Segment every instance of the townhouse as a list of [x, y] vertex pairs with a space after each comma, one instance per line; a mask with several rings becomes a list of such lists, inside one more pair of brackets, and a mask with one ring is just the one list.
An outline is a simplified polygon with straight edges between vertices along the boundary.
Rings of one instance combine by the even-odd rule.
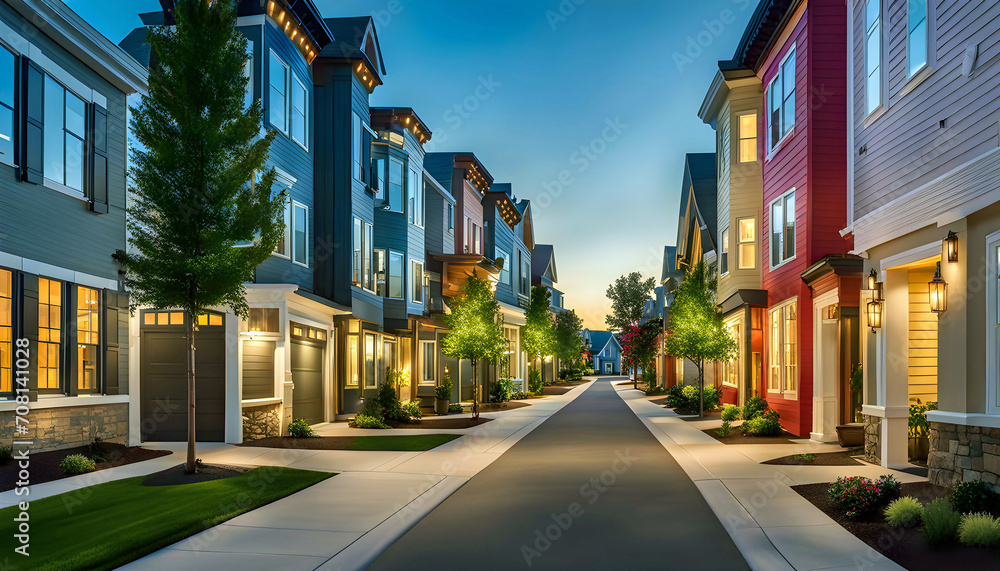
[[895, 468], [908, 462], [907, 419], [910, 405], [938, 407], [925, 413], [931, 424], [929, 476], [932, 483], [946, 485], [980, 479], [996, 485], [1000, 476], [1000, 457], [995, 445], [1000, 442], [1000, 252], [1000, 138], [997, 119], [1000, 108], [1000, 82], [996, 70], [1000, 5], [990, 2], [905, 2], [901, 0], [848, 1], [847, 33], [850, 38], [848, 118], [849, 175], [846, 192], [846, 233], [854, 238], [854, 251], [864, 258], [865, 289], [861, 293], [865, 324], [861, 341], [864, 370], [863, 412], [867, 455], [871, 461]]
[[[130, 419], [129, 394], [135, 387], [129, 374], [128, 303], [112, 254], [125, 247], [127, 95], [146, 92], [147, 71], [63, 4], [14, 0], [0, 3], [0, 217], [4, 221], [0, 231], [0, 423], [7, 434], [15, 435], [16, 396], [31, 401], [27, 434], [18, 434], [17, 439], [33, 441], [36, 451], [86, 445], [96, 438], [126, 444]], [[17, 339], [27, 339], [28, 348], [14, 346]]]
[[[531, 255], [531, 284], [545, 287], [550, 295], [550, 313], [554, 320], [557, 314], [567, 311], [564, 307], [564, 293], [554, 286], [558, 281], [558, 277], [553, 245], [536, 244], [533, 249]], [[554, 356], [545, 362], [531, 365], [541, 367], [543, 382], [557, 379], [562, 366], [561, 360]], [[526, 199], [520, 202], [528, 202]]]
[[617, 375], [622, 374], [621, 356], [622, 348], [614, 332], [592, 330], [586, 328], [581, 332], [585, 353], [590, 355], [592, 366], [597, 375]]
[[[666, 339], [670, 329], [670, 310], [674, 297], [674, 292], [684, 278], [684, 271], [678, 268], [676, 261], [676, 246], [665, 246], [661, 267], [659, 285], [655, 290], [659, 312], [663, 327], [661, 337], [660, 351], [657, 357], [657, 370], [656, 377], [658, 385], [666, 389], [681, 382], [685, 375], [678, 373], [678, 360], [666, 353]], [[694, 366], [690, 363], [684, 363], [683, 366]]]

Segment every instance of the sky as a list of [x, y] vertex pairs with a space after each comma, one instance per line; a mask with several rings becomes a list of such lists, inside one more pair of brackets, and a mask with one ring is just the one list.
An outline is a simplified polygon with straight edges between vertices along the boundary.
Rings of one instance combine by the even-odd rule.
[[[370, 99], [373, 106], [412, 107], [433, 132], [428, 151], [473, 151], [498, 182], [511, 182], [515, 196], [532, 200], [536, 243], [554, 245], [558, 276], [557, 288], [565, 292], [565, 307], [576, 310], [588, 328], [602, 329], [611, 304], [604, 293], [616, 277], [635, 271], [659, 281], [664, 246], [675, 244], [684, 153], [714, 151], [714, 131], [696, 116], [721, 59], [730, 59], [757, 2], [750, 0], [480, 0], [314, 0], [324, 17], [373, 16], [376, 24], [387, 74]], [[109, 9], [106, 0], [67, 0], [67, 4], [115, 44], [140, 23], [137, 13], [159, 10], [158, 0], [132, 0]]]

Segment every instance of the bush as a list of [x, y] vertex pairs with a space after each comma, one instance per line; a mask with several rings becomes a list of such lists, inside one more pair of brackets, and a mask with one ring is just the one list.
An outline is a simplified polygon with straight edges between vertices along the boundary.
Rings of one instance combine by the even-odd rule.
[[450, 400], [453, 392], [453, 384], [450, 377], [445, 377], [441, 384], [435, 388], [435, 395], [438, 400]]
[[986, 511], [988, 504], [993, 493], [987, 483], [982, 481], [970, 481], [957, 484], [950, 494], [950, 501], [955, 510], [962, 514], [981, 512]]
[[519, 391], [517, 391], [511, 394], [511, 400], [522, 400], [527, 399], [531, 396], [530, 395]]
[[780, 423], [780, 414], [776, 411], [772, 409], [768, 409], [766, 413], [757, 416], [745, 422], [741, 425], [744, 435], [768, 437], [779, 436], [783, 433], [783, 429]]
[[731, 404], [727, 404], [724, 408], [721, 414], [721, 419], [725, 422], [731, 422], [739, 419], [741, 411], [740, 407]]
[[462, 405], [455, 403], [457, 404], [451, 404], [448, 409], [449, 414], [450, 413], [462, 413], [463, 409]]
[[899, 483], [890, 476], [881, 476], [876, 482], [864, 477], [855, 476], [853, 477], [840, 477], [828, 490], [829, 496], [845, 513], [850, 518], [856, 518], [867, 514], [898, 495]]
[[509, 401], [513, 392], [513, 381], [509, 378], [505, 379], [502, 379], [492, 384], [491, 388], [490, 401], [500, 403]]
[[95, 462], [90, 458], [81, 454], [74, 454], [66, 457], [58, 464], [64, 474], [70, 476], [93, 472], [96, 468]]
[[419, 401], [414, 400], [402, 405], [402, 407], [405, 413], [409, 415], [411, 421], [419, 422], [419, 420], [422, 416], [419, 406]]
[[541, 371], [537, 368], [529, 368], [529, 389], [532, 394], [541, 394], [544, 387]]
[[[667, 390], [667, 398], [666, 403], [668, 408], [673, 408], [677, 412], [683, 414], [691, 414], [696, 413], [699, 409], [699, 395], [698, 388], [692, 385], [674, 385]], [[713, 410], [719, 406], [721, 397], [720, 391], [713, 386], [704, 386], [704, 410], [707, 411]]]
[[731, 425], [729, 420], [723, 420], [722, 426], [715, 431], [717, 435], [724, 438], [730, 436], [732, 429]]
[[314, 436], [314, 432], [306, 421], [300, 418], [301, 419], [296, 419], [291, 422], [288, 427], [288, 432], [289, 436], [297, 438], [302, 438]]
[[4, 464], [8, 462], [13, 459], [13, 446], [9, 447], [0, 445], [0, 464]]
[[353, 422], [355, 428], [384, 429], [391, 428], [380, 418], [362, 414], [359, 413], [355, 418]]
[[929, 544], [933, 547], [941, 546], [954, 540], [961, 520], [961, 515], [953, 509], [946, 498], [937, 498], [925, 507], [923, 515], [923, 533]]
[[87, 456], [95, 462], [102, 462], [106, 461], [104, 454], [106, 446], [103, 440], [99, 437], [95, 437], [93, 441], [87, 445]]
[[388, 422], [397, 422], [406, 423], [410, 422], [410, 415], [403, 409], [402, 404], [397, 395], [395, 386], [389, 382], [385, 382], [379, 386], [377, 395], [375, 399], [378, 403], [381, 409], [381, 419]]
[[375, 418], [382, 419], [382, 408], [377, 397], [372, 397], [370, 398], [364, 399], [361, 409], [357, 413], [358, 416], [367, 416]]
[[959, 539], [962, 544], [975, 547], [991, 547], [1000, 544], [1000, 520], [987, 513], [974, 513], [962, 516], [958, 528]]
[[884, 511], [885, 518], [887, 523], [892, 526], [903, 527], [909, 528], [919, 524], [923, 516], [924, 508], [920, 501], [910, 496], [893, 500]]
[[582, 380], [583, 376], [583, 370], [575, 368], [564, 368], [559, 370], [559, 378], [568, 381], [575, 381]]
[[763, 415], [769, 406], [766, 400], [762, 397], [758, 396], [754, 396], [747, 400], [742, 411], [744, 420], [751, 420]]

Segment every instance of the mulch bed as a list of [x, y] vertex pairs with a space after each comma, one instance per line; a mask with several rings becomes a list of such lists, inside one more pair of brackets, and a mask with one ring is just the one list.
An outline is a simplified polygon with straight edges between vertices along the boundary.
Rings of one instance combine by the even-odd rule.
[[[65, 457], [75, 454], [88, 454], [89, 449], [88, 445], [74, 448], [51, 451], [29, 453], [29, 461], [30, 483], [34, 485], [69, 477], [62, 473], [59, 464]], [[154, 450], [137, 447], [130, 448], [119, 444], [104, 443], [100, 454], [108, 461], [96, 463], [96, 471], [147, 460], [171, 454], [168, 450]], [[14, 490], [20, 469], [16, 459], [0, 465], [0, 491]]]
[[550, 383], [550, 386], [571, 386], [569, 387], [575, 386], [589, 382], [588, 380], [582, 380], [568, 381], [562, 381], [562, 380]]
[[643, 382], [635, 383], [632, 382], [634, 381], [625, 381], [616, 383], [615, 384], [619, 386], [623, 386], [627, 385], [632, 386], [634, 383], [637, 387], [639, 386], [643, 386], [644, 384]]
[[426, 419], [418, 424], [406, 424], [388, 423], [392, 428], [409, 429], [457, 429], [470, 428], [484, 424], [493, 420], [492, 418], [481, 417], [477, 424], [473, 418], [457, 418], [435, 417]]
[[[958, 543], [937, 549], [931, 549], [918, 528], [905, 529], [889, 526], [885, 521], [881, 510], [877, 510], [862, 518], [850, 519], [843, 514], [828, 496], [829, 483], [795, 485], [791, 487], [847, 530], [873, 548], [905, 568], [914, 571], [947, 569], [959, 567], [966, 569], [996, 569], [1000, 560], [1000, 550], [968, 547]], [[914, 497], [926, 504], [939, 497], [947, 497], [949, 489], [925, 482], [901, 484], [901, 495]], [[1000, 506], [995, 501], [991, 510], [994, 515], [1000, 514]]]
[[223, 479], [238, 476], [252, 469], [251, 467], [204, 464], [200, 465], [196, 474], [185, 474], [185, 464], [180, 464], [165, 470], [149, 475], [141, 482], [145, 486], [168, 486], [198, 483]]
[[490, 404], [484, 403], [480, 405], [481, 412], [491, 412], [509, 410], [530, 406], [530, 404], [526, 402], [514, 401], [506, 401], [508, 402], [497, 404]]
[[745, 436], [739, 431], [738, 427], [734, 427], [730, 435], [724, 438], [719, 436], [716, 432], [717, 429], [710, 429], [702, 431], [706, 434], [725, 444], [735, 445], [750, 444], [790, 444], [790, 439], [796, 439], [800, 437], [784, 431], [783, 436], [773, 437], [751, 436]]
[[704, 411], [703, 417], [697, 417], [697, 410], [689, 413], [684, 413], [674, 410], [678, 414], [683, 414], [685, 415], [692, 414], [696, 416], [686, 416], [681, 420], [690, 421], [712, 420], [721, 419], [722, 410], [707, 411]]
[[761, 464], [778, 465], [827, 466], [837, 466], [864, 465], [853, 457], [863, 453], [863, 448], [853, 448], [851, 449], [828, 453], [816, 453], [815, 459], [811, 461], [795, 458], [796, 455], [789, 455], [761, 462]]
[[565, 394], [574, 388], [573, 387], [565, 386], [545, 386], [542, 391], [542, 396], [556, 396]]

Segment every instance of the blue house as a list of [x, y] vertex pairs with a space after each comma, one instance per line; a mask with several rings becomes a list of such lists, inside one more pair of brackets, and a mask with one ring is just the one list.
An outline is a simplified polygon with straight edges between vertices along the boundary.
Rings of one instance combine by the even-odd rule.
[[582, 333], [585, 350], [592, 354], [593, 367], [596, 373], [602, 375], [621, 375], [621, 353], [622, 349], [614, 333], [609, 331], [593, 331], [585, 328]]

